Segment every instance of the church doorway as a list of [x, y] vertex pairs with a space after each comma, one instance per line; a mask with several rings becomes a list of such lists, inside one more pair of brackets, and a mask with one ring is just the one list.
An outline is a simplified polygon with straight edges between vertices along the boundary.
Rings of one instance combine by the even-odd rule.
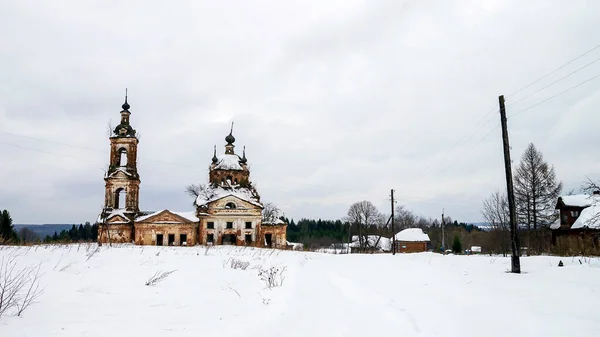
[[235, 234], [226, 234], [222, 236], [222, 244], [225, 245], [236, 245], [236, 238]]
[[162, 246], [163, 244], [163, 234], [156, 234], [156, 245], [158, 246]]
[[267, 247], [272, 247], [272, 234], [268, 233], [270, 234], [265, 234], [265, 243]]

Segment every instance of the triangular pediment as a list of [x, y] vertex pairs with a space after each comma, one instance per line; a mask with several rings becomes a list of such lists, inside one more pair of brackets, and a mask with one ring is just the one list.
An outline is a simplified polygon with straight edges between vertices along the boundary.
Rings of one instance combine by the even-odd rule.
[[113, 215], [108, 218], [106, 222], [109, 223], [119, 223], [130, 222], [130, 220], [122, 216], [123, 215]]
[[163, 210], [137, 219], [135, 223], [174, 223], [172, 224], [179, 223], [192, 223], [192, 221], [179, 215], [173, 213], [168, 210]]
[[235, 209], [242, 209], [247, 210], [258, 209], [262, 209], [256, 205], [234, 195], [228, 195], [221, 198], [212, 201], [208, 203], [209, 208], [216, 208], [220, 209], [221, 208], [225, 209], [227, 204], [231, 203], [235, 205]]
[[121, 170], [117, 170], [113, 172], [109, 175], [109, 177], [114, 178], [125, 179], [130, 178], [130, 175]]

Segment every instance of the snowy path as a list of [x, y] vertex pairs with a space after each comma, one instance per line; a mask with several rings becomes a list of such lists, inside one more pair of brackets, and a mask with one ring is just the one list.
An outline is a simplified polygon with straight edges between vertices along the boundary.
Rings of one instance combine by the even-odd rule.
[[[287, 309], [273, 321], [274, 335], [281, 336], [314, 336], [318, 335], [337, 336], [365, 336], [388, 333], [394, 329], [398, 329], [403, 332], [403, 336], [417, 336], [421, 332], [417, 323], [406, 310], [397, 308], [391, 300], [379, 294], [377, 289], [367, 289], [352, 279], [352, 270], [345, 270], [333, 267], [328, 259], [314, 258], [302, 268], [298, 275], [293, 300], [287, 303]], [[302, 305], [294, 305], [294, 303], [305, 303]]]

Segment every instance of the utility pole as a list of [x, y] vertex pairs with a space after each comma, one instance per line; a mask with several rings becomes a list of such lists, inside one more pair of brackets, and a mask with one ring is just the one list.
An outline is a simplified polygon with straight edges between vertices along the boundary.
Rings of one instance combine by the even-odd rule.
[[394, 256], [396, 252], [395, 228], [394, 227], [394, 191], [395, 190], [391, 189], [391, 218], [392, 238], [392, 250]]
[[509, 137], [508, 135], [504, 96], [502, 94], [499, 98], [499, 103], [501, 120], [505, 168], [507, 187], [507, 194], [509, 206], [510, 225], [511, 243], [512, 252], [511, 261], [511, 273], [520, 273], [519, 245], [517, 229], [516, 210], [515, 200], [513, 186], [512, 173], [510, 155]]
[[444, 255], [445, 253], [445, 230], [444, 232], [445, 224], [444, 214], [444, 210], [443, 208], [442, 215], [442, 225], [441, 223], [442, 230], [442, 249]]

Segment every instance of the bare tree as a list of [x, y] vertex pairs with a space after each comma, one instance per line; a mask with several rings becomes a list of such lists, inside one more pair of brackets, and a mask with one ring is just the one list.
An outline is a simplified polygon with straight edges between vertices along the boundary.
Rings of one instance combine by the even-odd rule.
[[26, 227], [24, 227], [19, 230], [18, 235], [21, 240], [26, 243], [32, 242], [36, 242], [39, 238], [37, 234], [30, 229]]
[[[515, 174], [514, 184], [517, 213], [519, 224], [526, 224], [528, 229], [528, 242], [533, 235], [537, 240], [538, 234], [538, 229], [546, 228], [557, 219], [554, 209], [558, 197], [562, 189], [562, 182], [557, 181], [553, 165], [549, 166], [544, 160], [542, 154], [531, 142], [524, 153]], [[535, 240], [535, 249], [541, 250], [541, 243]], [[531, 241], [527, 244], [531, 247]]]
[[270, 202], [267, 202], [263, 204], [264, 207], [262, 213], [262, 223], [275, 223], [280, 216], [281, 216], [281, 212], [280, 210], [274, 203]]
[[398, 231], [404, 229], [413, 227], [415, 225], [417, 218], [412, 212], [407, 209], [402, 205], [398, 205], [395, 210], [395, 221]]
[[30, 305], [34, 303], [37, 298], [44, 292], [40, 288], [39, 280], [41, 276], [40, 271], [40, 265], [38, 265], [37, 268], [30, 269], [26, 275], [27, 280], [25, 285], [29, 284], [26, 289], [27, 289], [18, 299], [15, 304], [17, 311], [17, 316], [21, 316], [21, 315]]
[[196, 198], [200, 195], [205, 188], [205, 186], [201, 184], [190, 184], [185, 187], [185, 192], [190, 196]]
[[368, 246], [367, 233], [369, 226], [376, 225], [380, 219], [379, 212], [375, 206], [369, 201], [363, 200], [364, 201], [357, 202], [351, 205], [347, 214], [346, 220], [352, 224], [357, 226], [358, 230], [359, 246], [362, 250]]
[[586, 181], [582, 184], [581, 189], [581, 191], [587, 194], [593, 194], [597, 192], [600, 192], [600, 182], [595, 182], [591, 179], [588, 177]]
[[587, 218], [586, 224], [589, 228], [595, 226], [600, 223], [600, 182], [594, 182], [591, 178], [587, 178], [586, 182], [582, 185], [581, 190], [585, 193], [591, 195], [596, 195], [598, 201], [590, 207], [593, 207], [592, 211], [595, 212], [588, 220]]
[[494, 234], [494, 242], [499, 244], [503, 255], [505, 256], [509, 250], [510, 246], [510, 221], [508, 201], [506, 194], [496, 191], [483, 201], [483, 207], [481, 212], [484, 220], [489, 223], [492, 228], [492, 234]]
[[17, 269], [17, 262], [14, 256], [7, 256], [0, 259], [0, 317], [12, 308], [16, 308], [19, 316], [41, 294], [39, 287], [39, 264], [37, 268], [29, 268]]

